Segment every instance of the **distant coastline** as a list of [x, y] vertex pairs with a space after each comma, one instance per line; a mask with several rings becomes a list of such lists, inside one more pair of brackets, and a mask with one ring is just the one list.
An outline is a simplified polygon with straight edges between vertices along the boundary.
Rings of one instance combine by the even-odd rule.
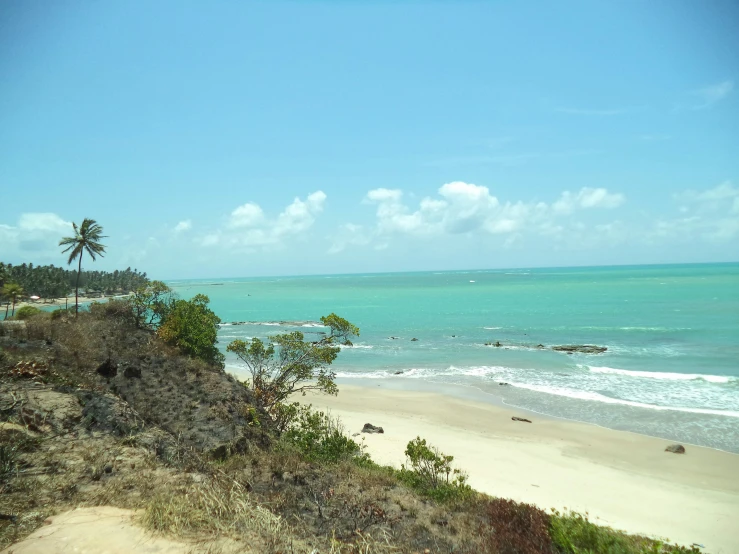
[[[66, 306], [71, 309], [74, 308], [75, 300], [74, 296], [70, 297], [63, 297], [51, 299], [41, 299], [36, 301], [30, 300], [26, 300], [16, 303], [15, 308], [16, 312], [20, 308], [26, 306], [32, 306], [44, 310]], [[79, 296], [79, 304], [82, 305], [96, 302], [107, 301], [111, 299], [117, 299], [129, 297], [131, 293], [125, 294], [106, 295], [86, 296]], [[0, 315], [4, 317], [4, 310], [5, 304], [3, 304], [3, 309]]]

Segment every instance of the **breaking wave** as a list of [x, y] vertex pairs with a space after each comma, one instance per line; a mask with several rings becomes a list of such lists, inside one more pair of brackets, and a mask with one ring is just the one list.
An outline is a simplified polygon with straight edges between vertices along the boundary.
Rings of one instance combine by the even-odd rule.
[[733, 378], [726, 376], [722, 376], [698, 374], [689, 374], [666, 372], [658, 372], [620, 369], [616, 368], [591, 366], [586, 366], [591, 373], [612, 374], [634, 377], [679, 381], [690, 380], [702, 380], [713, 383], [727, 383]]

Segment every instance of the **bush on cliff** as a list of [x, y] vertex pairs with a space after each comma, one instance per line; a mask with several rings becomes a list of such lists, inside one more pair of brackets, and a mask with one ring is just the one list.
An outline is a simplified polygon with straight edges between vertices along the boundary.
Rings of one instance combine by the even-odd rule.
[[224, 356], [216, 347], [218, 326], [221, 320], [213, 311], [208, 308], [209, 298], [201, 293], [190, 300], [175, 300], [156, 334], [163, 340], [178, 347], [187, 354], [223, 368]]
[[418, 437], [408, 443], [405, 452], [409, 465], [402, 465], [398, 475], [402, 482], [424, 495], [442, 502], [447, 501], [460, 500], [473, 495], [473, 491], [467, 483], [467, 476], [461, 470], [452, 468], [453, 456], [443, 454], [435, 447], [428, 444], [426, 440]]
[[360, 444], [345, 435], [344, 429], [339, 419], [323, 412], [311, 410], [311, 406], [302, 406], [286, 431], [282, 435], [283, 441], [297, 448], [307, 460], [315, 462], [336, 462], [352, 459], [362, 454]]

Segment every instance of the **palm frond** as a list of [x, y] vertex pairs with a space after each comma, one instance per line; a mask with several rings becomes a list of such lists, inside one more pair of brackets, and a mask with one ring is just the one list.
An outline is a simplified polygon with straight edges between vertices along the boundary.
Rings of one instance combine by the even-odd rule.
[[79, 226], [73, 222], [75, 237], [64, 237], [58, 245], [67, 247], [61, 252], [65, 253], [70, 252], [68, 260], [69, 265], [86, 251], [91, 257], [93, 261], [99, 256], [104, 256], [106, 246], [99, 241], [106, 237], [102, 235], [103, 229], [95, 220], [86, 217]]
[[81, 254], [83, 248], [83, 244], [82, 243], [78, 243], [74, 245], [74, 248], [70, 254], [68, 260], [68, 265], [71, 265], [76, 258]]

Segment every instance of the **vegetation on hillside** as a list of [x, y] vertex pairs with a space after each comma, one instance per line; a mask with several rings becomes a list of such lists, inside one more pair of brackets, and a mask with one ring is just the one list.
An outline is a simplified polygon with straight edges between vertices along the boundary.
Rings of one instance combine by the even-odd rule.
[[[76, 319], [64, 312], [32, 314], [21, 326], [0, 324], [0, 400], [0, 515], [0, 549], [28, 534], [48, 516], [81, 505], [108, 505], [143, 510], [142, 522], [151, 529], [196, 540], [204, 552], [289, 552], [400, 553], [404, 552], [487, 553], [613, 553], [617, 554], [699, 552], [597, 526], [581, 515], [544, 512], [535, 507], [476, 493], [452, 466], [453, 459], [419, 437], [407, 445], [407, 464], [400, 470], [375, 464], [335, 417], [300, 406], [280, 430], [251, 390], [223, 371], [219, 364], [197, 358], [186, 350], [166, 341], [147, 324], [138, 328], [132, 300], [95, 304]], [[169, 316], [166, 309], [163, 322], [150, 326], [163, 329]]]

